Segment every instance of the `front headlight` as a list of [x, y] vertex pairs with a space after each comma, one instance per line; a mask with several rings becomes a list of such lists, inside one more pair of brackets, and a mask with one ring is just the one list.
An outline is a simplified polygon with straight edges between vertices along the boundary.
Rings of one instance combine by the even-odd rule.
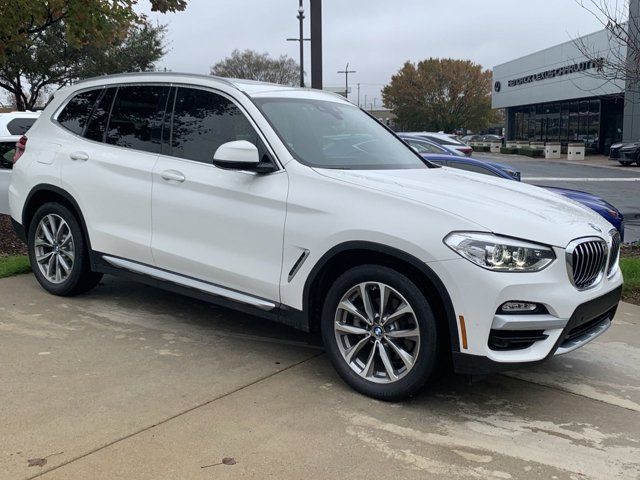
[[555, 254], [551, 248], [541, 245], [501, 236], [486, 233], [464, 232], [453, 232], [444, 238], [444, 243], [457, 253], [468, 260], [486, 269], [502, 272], [537, 272], [548, 266], [555, 258]]

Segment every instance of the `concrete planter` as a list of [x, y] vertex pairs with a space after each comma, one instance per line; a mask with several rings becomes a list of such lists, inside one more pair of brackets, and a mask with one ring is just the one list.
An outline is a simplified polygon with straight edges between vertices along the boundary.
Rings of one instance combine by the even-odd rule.
[[543, 142], [530, 142], [530, 148], [536, 150], [544, 150], [545, 146], [545, 143]]
[[585, 160], [585, 146], [582, 142], [580, 143], [569, 143], [567, 153], [567, 160]]
[[518, 146], [518, 142], [516, 141], [506, 141], [505, 146], [507, 148], [517, 148]]
[[545, 146], [545, 158], [548, 159], [560, 159], [561, 157], [561, 145], [560, 143], [556, 143], [548, 142]]
[[502, 143], [500, 142], [490, 142], [490, 152], [493, 153], [500, 153], [500, 150], [502, 146]]

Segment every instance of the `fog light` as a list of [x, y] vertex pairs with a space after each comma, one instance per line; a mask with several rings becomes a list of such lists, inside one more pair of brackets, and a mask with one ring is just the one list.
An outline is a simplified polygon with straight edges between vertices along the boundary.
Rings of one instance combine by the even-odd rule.
[[536, 303], [527, 302], [519, 301], [508, 301], [503, 304], [499, 309], [500, 313], [536, 313], [542, 309], [546, 310], [543, 306]]

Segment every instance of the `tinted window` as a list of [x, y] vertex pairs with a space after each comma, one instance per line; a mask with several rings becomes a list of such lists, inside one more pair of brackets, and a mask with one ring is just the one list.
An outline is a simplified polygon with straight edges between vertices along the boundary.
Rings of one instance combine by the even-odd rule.
[[0, 169], [13, 169], [13, 164], [12, 160], [15, 150], [15, 142], [2, 142], [0, 145]]
[[118, 89], [109, 120], [105, 139], [107, 143], [129, 148], [156, 153], [160, 153], [162, 127], [167, 95], [169, 88], [160, 86], [125, 86]]
[[197, 89], [179, 88], [176, 94], [171, 142], [173, 156], [210, 163], [218, 147], [224, 143], [239, 140], [246, 140], [261, 148], [261, 144], [255, 131], [240, 109], [228, 99], [215, 93]]
[[94, 110], [85, 132], [84, 136], [91, 140], [103, 142], [107, 126], [109, 115], [117, 88], [109, 88], [104, 90], [104, 91]]
[[73, 97], [58, 116], [57, 121], [63, 126], [74, 133], [81, 135], [88, 120], [94, 105], [102, 89], [83, 92]]
[[451, 160], [448, 164], [450, 167], [463, 170], [492, 176], [497, 177], [501, 177], [490, 169], [480, 165], [465, 163], [451, 162]]
[[10, 121], [7, 125], [8, 132], [12, 135], [21, 135], [25, 134], [30, 127], [34, 124], [37, 118], [17, 118]]

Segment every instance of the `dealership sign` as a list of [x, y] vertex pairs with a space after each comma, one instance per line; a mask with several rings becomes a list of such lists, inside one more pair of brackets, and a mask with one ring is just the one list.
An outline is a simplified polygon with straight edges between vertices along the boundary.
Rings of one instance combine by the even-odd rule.
[[[538, 73], [529, 75], [508, 81], [508, 86], [510, 87], [517, 86], [543, 80], [563, 76], [569, 74], [595, 69], [600, 73], [603, 69], [604, 61], [603, 57], [598, 59], [585, 61], [553, 69], [548, 70]], [[499, 87], [494, 84], [495, 91], [499, 91]]]

